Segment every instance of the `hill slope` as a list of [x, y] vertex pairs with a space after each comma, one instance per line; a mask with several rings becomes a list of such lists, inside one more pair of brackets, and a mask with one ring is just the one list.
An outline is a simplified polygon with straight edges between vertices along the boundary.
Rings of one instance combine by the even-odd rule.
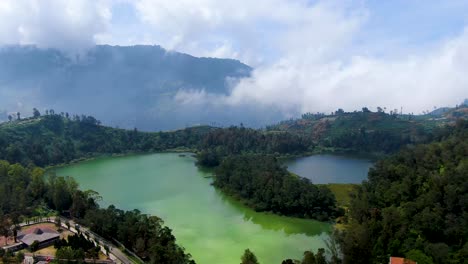
[[28, 113], [33, 106], [42, 109], [66, 109], [70, 112], [92, 114], [107, 124], [130, 128], [136, 127], [145, 130], [163, 130], [179, 128], [200, 123], [207, 123], [224, 120], [225, 115], [197, 107], [189, 107], [175, 100], [175, 95], [182, 90], [203, 90], [215, 94], [226, 94], [231, 84], [239, 78], [249, 76], [252, 68], [235, 60], [226, 59], [198, 58], [185, 54], [167, 51], [158, 46], [133, 46], [129, 47], [111, 46], [97, 46], [76, 58], [53, 49], [40, 49], [30, 46], [13, 46], [0, 48], [0, 97], [1, 111], [18, 111]]
[[399, 150], [401, 146], [408, 144], [414, 144], [430, 141], [433, 130], [443, 127], [448, 124], [454, 125], [457, 119], [468, 119], [468, 106], [461, 106], [456, 108], [447, 108], [439, 114], [415, 115], [402, 115], [394, 113], [372, 112], [364, 108], [363, 111], [346, 112], [342, 111], [337, 111], [331, 115], [318, 114], [305, 114], [299, 119], [283, 121], [275, 125], [267, 126], [267, 131], [284, 131], [299, 135], [306, 139], [310, 139], [320, 147], [327, 149], [368, 153], [373, 152], [377, 152], [390, 153]]
[[342, 248], [345, 255], [344, 263], [385, 263], [389, 256], [405, 256], [421, 263], [467, 263], [468, 257], [468, 122], [460, 120], [455, 127], [449, 128], [432, 142], [405, 149], [395, 155], [379, 161], [369, 172], [368, 179], [359, 187], [353, 197], [349, 210], [349, 225], [342, 239]]
[[24, 119], [19, 121], [7, 122], [0, 124], [0, 159], [7, 160], [12, 163], [33, 164], [40, 166], [52, 165], [69, 162], [73, 160], [104, 154], [121, 154], [126, 153], [160, 151], [177, 148], [195, 148], [200, 140], [213, 128], [205, 126], [194, 127], [170, 132], [158, 132], [148, 133], [135, 130], [127, 130], [101, 126], [99, 121], [90, 116], [76, 116], [69, 118], [54, 114], [35, 118]]

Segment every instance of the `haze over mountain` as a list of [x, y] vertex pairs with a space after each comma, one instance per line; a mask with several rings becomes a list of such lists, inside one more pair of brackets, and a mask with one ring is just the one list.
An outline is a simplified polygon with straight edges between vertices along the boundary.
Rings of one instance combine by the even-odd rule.
[[200, 91], [216, 95], [228, 94], [230, 88], [242, 77], [248, 77], [252, 69], [239, 61], [227, 59], [199, 58], [176, 52], [169, 52], [158, 46], [135, 46], [125, 47], [104, 45], [95, 47], [84, 54], [73, 57], [56, 49], [40, 49], [33, 46], [13, 46], [5, 47], [0, 50], [0, 95], [1, 111], [13, 112], [20, 111], [25, 115], [30, 113], [33, 107], [76, 113], [92, 114], [107, 124], [130, 128], [135, 127], [145, 130], [173, 129], [200, 123], [209, 124], [216, 122], [220, 124], [232, 124], [251, 121], [254, 125], [262, 113], [245, 115], [250, 110], [239, 107], [224, 107], [220, 109], [194, 104], [187, 105], [176, 96], [181, 92]]
[[[422, 113], [438, 107], [453, 106], [468, 96], [467, 88], [468, 46], [468, 1], [397, 1], [391, 4], [380, 1], [366, 1], [236, 0], [217, 1], [125, 0], [85, 0], [65, 1], [1, 0], [0, 5], [0, 43], [3, 54], [0, 71], [0, 117], [6, 111], [30, 111], [34, 107], [94, 115], [106, 124], [145, 129], [171, 129], [199, 123], [245, 124], [252, 126], [261, 126], [309, 112], [331, 112], [341, 108], [349, 112], [366, 107], [374, 111], [378, 108], [403, 109], [404, 113]], [[174, 50], [200, 57], [233, 58], [250, 65], [252, 69], [234, 61], [202, 59], [179, 55]], [[141, 45], [160, 45], [171, 52], [167, 53], [155, 47], [146, 51]], [[131, 46], [127, 48], [96, 46], [101, 44]], [[12, 46], [22, 46], [23, 52], [11, 52]], [[44, 51], [35, 50], [23, 45], [33, 45]]]

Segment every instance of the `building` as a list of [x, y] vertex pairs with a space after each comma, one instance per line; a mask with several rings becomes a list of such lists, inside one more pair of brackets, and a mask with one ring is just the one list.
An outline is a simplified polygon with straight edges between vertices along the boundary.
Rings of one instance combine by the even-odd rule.
[[39, 245], [39, 248], [41, 248], [49, 246], [53, 244], [56, 240], [60, 239], [60, 234], [56, 231], [52, 229], [48, 228], [35, 228], [31, 232], [21, 233], [18, 235], [18, 239], [26, 246], [24, 247], [29, 247], [35, 242], [33, 241], [38, 241]]
[[389, 264], [417, 264], [417, 262], [407, 259], [398, 257], [397, 257], [390, 257], [390, 261]]

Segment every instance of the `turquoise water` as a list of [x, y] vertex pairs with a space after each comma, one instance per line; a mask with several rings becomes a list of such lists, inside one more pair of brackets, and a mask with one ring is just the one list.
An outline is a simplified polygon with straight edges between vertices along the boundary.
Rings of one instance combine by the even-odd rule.
[[215, 263], [232, 264], [240, 264], [240, 257], [246, 248], [250, 248], [263, 264], [278, 263], [287, 258], [301, 258], [305, 250], [316, 250], [320, 247], [324, 247], [324, 240], [331, 229], [331, 225], [317, 221], [285, 217], [264, 213], [255, 212], [230, 198], [223, 195], [211, 186], [210, 173], [202, 171], [194, 165], [194, 159], [188, 155], [182, 157], [174, 153], [157, 154], [97, 159], [57, 169], [57, 175], [74, 177], [83, 189], [92, 189], [98, 191], [103, 197], [102, 206], [113, 204], [122, 209], [138, 209], [145, 213], [159, 215], [173, 231], [178, 241], [193, 257], [198, 263], [207, 264]]

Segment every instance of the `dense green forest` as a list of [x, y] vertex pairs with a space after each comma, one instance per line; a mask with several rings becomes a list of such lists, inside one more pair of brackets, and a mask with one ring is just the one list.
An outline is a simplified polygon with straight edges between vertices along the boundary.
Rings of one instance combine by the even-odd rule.
[[260, 154], [275, 154], [279, 155], [290, 154], [299, 154], [304, 153], [313, 149], [313, 145], [311, 141], [307, 140], [303, 137], [287, 132], [275, 132], [271, 133], [242, 127], [232, 127], [221, 129], [212, 130], [204, 136], [198, 147], [199, 151], [197, 156], [199, 165], [210, 167], [218, 166], [224, 158], [232, 155], [249, 154], [255, 153]]
[[[122, 211], [112, 206], [101, 210], [96, 202], [99, 197], [95, 192], [79, 190], [73, 179], [51, 176], [45, 181], [43, 169], [35, 166], [48, 166], [103, 154], [161, 151], [173, 149], [189, 149], [197, 152], [198, 165], [216, 167], [214, 185], [241, 200], [258, 211], [269, 211], [284, 215], [329, 220], [343, 214], [336, 206], [335, 196], [325, 187], [313, 185], [310, 181], [290, 174], [277, 159], [284, 155], [298, 155], [319, 151], [323, 149], [391, 153], [403, 148], [400, 152], [378, 162], [369, 174], [369, 179], [358, 187], [346, 214], [346, 230], [335, 237], [341, 244], [344, 263], [380, 263], [388, 261], [389, 256], [409, 256], [421, 263], [463, 263], [468, 257], [468, 196], [467, 173], [468, 169], [467, 122], [459, 120], [454, 127], [455, 119], [445, 118], [443, 122], [433, 119], [418, 120], [418, 116], [363, 112], [346, 113], [338, 111], [333, 116], [317, 115], [306, 115], [299, 121], [287, 122], [261, 130], [238, 127], [221, 128], [197, 127], [174, 131], [149, 133], [105, 127], [92, 117], [49, 113], [43, 116], [39, 114], [31, 118], [14, 120], [0, 124], [0, 159], [9, 160], [0, 162], [0, 232], [7, 232], [4, 226], [19, 221], [19, 215], [32, 216], [35, 207], [47, 207], [61, 212], [68, 211], [83, 224], [110, 240], [116, 239], [148, 261], [154, 263], [190, 263], [190, 256], [175, 243], [175, 238], [159, 218], [144, 215], [137, 211]], [[458, 119], [460, 110], [449, 112]]]
[[99, 121], [90, 116], [70, 116], [66, 114], [60, 115], [49, 112], [42, 116], [38, 115], [32, 118], [17, 120], [0, 124], [0, 159], [4, 159], [13, 163], [17, 162], [26, 165], [30, 163], [39, 166], [43, 166], [65, 163], [79, 158], [95, 156], [101, 154], [115, 154], [135, 152], [141, 152], [160, 151], [177, 148], [194, 148], [206, 133], [214, 128], [206, 127], [195, 127], [169, 132], [146, 133], [135, 130], [125, 130], [101, 126]]
[[45, 177], [44, 170], [35, 166], [24, 167], [19, 164], [11, 164], [6, 161], [0, 161], [0, 235], [9, 235], [10, 227], [17, 224], [25, 217], [35, 216], [36, 209], [46, 207], [61, 212], [69, 211], [71, 216], [77, 218], [78, 222], [90, 227], [93, 231], [110, 240], [116, 239], [135, 252], [143, 259], [150, 263], [170, 263], [174, 264], [187, 263], [193, 263], [190, 255], [185, 253], [183, 248], [176, 244], [176, 240], [169, 228], [163, 225], [162, 220], [155, 216], [145, 215], [136, 210], [132, 211], [125, 211], [119, 210], [112, 206], [106, 209], [100, 209], [97, 203], [98, 195], [92, 191], [82, 191], [78, 189], [78, 185], [71, 177], [57, 177], [53, 175]]
[[332, 220], [341, 214], [340, 210], [336, 207], [336, 201], [334, 196], [329, 189], [323, 186], [317, 186], [313, 184], [307, 179], [293, 175], [286, 170], [286, 168], [282, 167], [275, 157], [262, 155], [249, 155], [230, 156], [226, 158], [216, 170], [216, 176], [214, 179], [214, 185], [228, 193], [240, 198], [257, 211], [270, 211], [278, 214], [306, 218], [313, 218], [323, 221]]
[[339, 237], [344, 255], [344, 263], [385, 263], [389, 256], [406, 256], [420, 263], [468, 263], [468, 121], [459, 121], [456, 127], [447, 128], [434, 136], [434, 142], [407, 148], [395, 155], [380, 161], [370, 170], [368, 178], [358, 189], [351, 202], [348, 214], [349, 222], [345, 232]]
[[397, 110], [391, 110], [387, 114], [383, 108], [378, 108], [378, 112], [372, 112], [365, 107], [361, 111], [345, 112], [342, 108], [330, 114], [318, 113], [314, 114], [310, 113], [305, 114], [299, 119], [283, 121], [275, 125], [268, 126], [266, 130], [272, 132], [278, 131], [287, 132], [300, 136], [305, 141], [312, 141], [316, 146], [317, 150], [324, 149], [330, 151], [350, 152], [355, 153], [389, 154], [397, 152], [400, 148], [410, 144], [416, 144], [430, 142], [434, 131], [446, 125], [453, 125], [457, 119], [463, 118], [468, 119], [468, 106], [463, 104], [455, 108], [447, 108], [445, 111], [440, 113], [436, 111], [422, 115], [402, 114]]

